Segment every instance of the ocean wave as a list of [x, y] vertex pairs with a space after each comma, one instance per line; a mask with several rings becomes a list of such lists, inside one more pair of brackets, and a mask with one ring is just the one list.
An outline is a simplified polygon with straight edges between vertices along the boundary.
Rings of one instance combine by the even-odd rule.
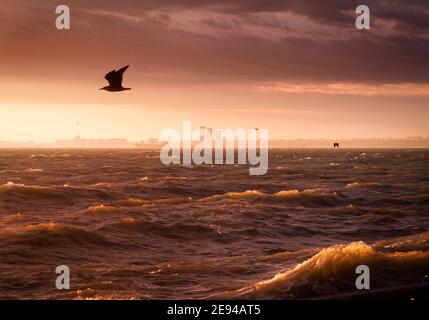
[[297, 198], [316, 198], [335, 199], [339, 197], [339, 195], [335, 192], [328, 192], [322, 189], [307, 189], [302, 191], [296, 190], [289, 190], [277, 192], [275, 195], [276, 197], [285, 198], [292, 198], [290, 199]]
[[391, 197], [386, 197], [372, 201], [373, 205], [389, 207], [397, 205], [410, 205], [408, 204], [417, 205], [428, 205], [429, 203], [429, 194], [425, 193], [421, 194], [418, 194], [401, 196]]
[[[370, 267], [373, 287], [383, 288], [388, 287], [393, 283], [396, 285], [418, 283], [424, 280], [428, 273], [429, 263], [428, 241], [429, 232], [421, 235], [404, 238], [394, 241], [380, 242], [372, 246], [360, 241], [342, 245], [335, 245], [321, 250], [310, 258], [283, 272], [278, 273], [266, 280], [262, 280], [234, 292], [226, 293], [225, 296], [229, 298], [260, 299], [280, 299], [307, 298], [315, 296], [321, 296], [356, 291], [355, 283], [356, 275], [355, 270], [358, 265], [366, 265]], [[387, 253], [379, 248], [397, 249], [404, 245], [408, 245], [401, 249], [410, 249], [410, 251], [403, 251], [391, 250]]]
[[275, 168], [274, 169], [276, 173], [280, 173], [294, 175], [298, 173], [299, 172], [288, 167], [282, 166], [278, 166]]
[[186, 198], [177, 198], [155, 199], [139, 199], [131, 198], [123, 200], [119, 200], [114, 202], [115, 205], [121, 207], [139, 207], [146, 206], [167, 205], [174, 205], [188, 203], [192, 200], [191, 196]]
[[32, 159], [40, 159], [47, 158], [48, 156], [44, 154], [34, 154], [29, 157]]
[[0, 192], [5, 193], [13, 193], [19, 195], [30, 195], [51, 196], [58, 196], [60, 195], [58, 191], [55, 187], [43, 186], [28, 186], [24, 184], [19, 184], [10, 181], [2, 185], [0, 185]]
[[139, 207], [149, 203], [147, 202], [149, 201], [142, 199], [128, 198], [130, 199], [120, 200], [116, 201], [115, 204], [121, 207]]
[[417, 194], [413, 195], [405, 196], [398, 197], [398, 199], [404, 201], [412, 203], [416, 203], [420, 204], [425, 205], [429, 204], [429, 194], [425, 193], [423, 194]]
[[23, 170], [24, 173], [43, 173], [44, 171], [43, 169], [35, 168], [31, 168]]
[[59, 154], [49, 154], [51, 155], [43, 154], [32, 154], [30, 157], [30, 159], [36, 159], [53, 158], [58, 158], [56, 157], [62, 158], [66, 158], [70, 157], [70, 155], [66, 153], [63, 153]]
[[309, 189], [301, 191], [295, 189], [293, 190], [283, 190], [273, 194], [266, 193], [256, 190], [249, 190], [242, 192], [229, 192], [222, 195], [216, 195], [200, 199], [200, 201], [208, 201], [231, 200], [245, 200], [249, 201], [258, 200], [299, 202], [299, 203], [309, 205], [334, 205], [334, 201], [341, 197], [335, 192], [330, 192], [323, 189]]
[[5, 222], [8, 223], [18, 223], [24, 221], [25, 219], [22, 213], [17, 213], [15, 214], [14, 214], [6, 216]]
[[10, 181], [5, 184], [0, 185], [0, 193], [4, 198], [8, 198], [14, 201], [23, 201], [23, 199], [30, 200], [44, 200], [57, 202], [60, 198], [61, 201], [69, 201], [72, 196], [78, 195], [74, 190], [61, 186], [50, 186], [28, 185], [11, 182]]
[[31, 174], [39, 173], [43, 173], [44, 171], [43, 169], [35, 168], [27, 168], [29, 169], [21, 170], [11, 170], [9, 169], [5, 170], [1, 170], [0, 173], [33, 173]]
[[382, 186], [378, 183], [374, 182], [355, 182], [347, 184], [345, 188], [348, 189], [371, 189], [376, 188]]
[[111, 189], [113, 185], [111, 183], [103, 182], [99, 182], [101, 183], [96, 183], [89, 186], [91, 188], [110, 189]]
[[75, 226], [65, 225], [58, 223], [49, 222], [49, 223], [30, 224], [19, 228], [8, 234], [2, 234], [8, 242], [9, 241], [16, 243], [24, 243], [31, 246], [55, 246], [68, 243], [82, 245], [90, 244], [105, 245], [108, 243], [104, 238], [95, 231], [91, 231]]
[[363, 209], [362, 208], [358, 206], [353, 204], [350, 204], [343, 207], [343, 209], [344, 209], [351, 212], [361, 212]]
[[425, 232], [419, 234], [397, 238], [390, 240], [380, 240], [373, 245], [379, 249], [386, 249], [389, 251], [411, 251], [415, 250], [424, 251], [429, 251], [429, 232]]
[[[72, 293], [73, 299], [78, 300], [136, 300], [141, 297], [138, 297], [137, 295], [129, 293], [123, 293], [118, 290], [98, 290], [90, 288], [85, 288]], [[150, 297], [146, 297], [147, 300]]]
[[189, 178], [185, 176], [179, 176], [167, 175], [167, 176], [159, 178], [158, 181], [179, 181], [186, 180]]
[[89, 214], [101, 214], [114, 213], [118, 212], [118, 208], [111, 206], [100, 204], [102, 205], [98, 205], [90, 206], [85, 212]]
[[255, 190], [246, 190], [248, 191], [240, 192], [229, 192], [224, 195], [225, 197], [236, 198], [251, 198], [264, 197], [269, 196], [268, 194]]
[[92, 197], [107, 199], [111, 198], [112, 195], [103, 190], [77, 187], [74, 187], [67, 184], [61, 185], [39, 186], [41, 185], [26, 185], [10, 181], [0, 186], [0, 194], [10, 197], [15, 201], [23, 199], [47, 200], [56, 201], [59, 199], [62, 201], [69, 201], [73, 198], [79, 197], [83, 198]]
[[130, 217], [125, 217], [120, 220], [120, 222], [106, 227], [108, 229], [112, 228], [122, 230], [137, 232], [146, 234], [150, 234], [155, 237], [168, 238], [187, 240], [204, 239], [225, 240], [229, 236], [224, 233], [222, 227], [214, 224], [194, 223], [189, 223], [179, 222], [169, 223], [161, 221], [151, 221]]

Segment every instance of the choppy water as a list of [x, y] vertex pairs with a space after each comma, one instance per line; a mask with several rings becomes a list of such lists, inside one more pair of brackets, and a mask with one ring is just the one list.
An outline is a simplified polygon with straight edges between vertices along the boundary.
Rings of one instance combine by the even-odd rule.
[[[85, 150], [0, 150], [0, 298], [132, 299], [221, 298], [305, 298], [355, 291], [355, 267], [361, 263], [371, 267], [372, 288], [424, 282], [429, 278], [429, 150], [280, 150], [270, 152], [270, 168], [267, 175], [261, 177], [249, 176], [248, 166], [165, 166], [161, 164], [157, 152], [138, 150], [107, 151]], [[64, 264], [71, 268], [71, 291], [55, 290], [55, 266]]]

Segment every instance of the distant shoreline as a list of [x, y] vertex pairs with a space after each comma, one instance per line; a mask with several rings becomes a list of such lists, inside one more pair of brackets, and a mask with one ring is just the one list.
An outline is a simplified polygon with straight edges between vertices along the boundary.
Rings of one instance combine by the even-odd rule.
[[[329, 149], [333, 148], [335, 143], [339, 143], [339, 149], [367, 148], [374, 149], [424, 149], [429, 148], [429, 137], [419, 136], [412, 136], [403, 138], [370, 138], [330, 139], [270, 139], [268, 143], [269, 149]], [[53, 142], [48, 142], [44, 143], [35, 141], [0, 141], [0, 149], [143, 149], [160, 150], [164, 144], [155, 139], [150, 139], [138, 141], [133, 141], [122, 138], [113, 138], [109, 139], [103, 138], [98, 139], [90, 138], [82, 138], [76, 135], [73, 139], [63, 140], [56, 140]], [[192, 141], [192, 145], [198, 144], [200, 141]]]
[[[159, 147], [94, 147], [40, 147], [36, 146], [30, 147], [12, 147], [0, 146], [0, 150], [142, 150], [155, 151], [159, 151], [162, 149]], [[346, 146], [335, 149], [337, 151], [344, 150], [364, 149], [381, 150], [395, 150], [401, 149], [420, 150], [424, 150], [429, 149], [429, 145], [427, 146]], [[284, 149], [291, 150], [321, 150], [319, 149], [327, 150], [334, 149], [334, 147], [318, 146], [284, 146], [270, 146], [268, 150], [280, 150]]]

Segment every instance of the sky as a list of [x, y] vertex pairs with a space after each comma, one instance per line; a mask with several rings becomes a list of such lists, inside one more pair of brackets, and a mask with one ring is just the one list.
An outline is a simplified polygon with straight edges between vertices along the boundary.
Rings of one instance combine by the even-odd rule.
[[[181, 128], [182, 120], [191, 120], [196, 129], [202, 125], [214, 128], [269, 128], [270, 138], [328, 138], [429, 136], [428, 116], [429, 100], [429, 2], [425, 0], [365, 0], [371, 12], [371, 30], [355, 29], [356, 8], [363, 1], [345, 0], [308, 1], [302, 0], [69, 0], [65, 3], [71, 9], [71, 30], [57, 30], [55, 26], [57, 1], [13, 0], [0, 0], [0, 140], [30, 140], [45, 142], [72, 137], [77, 134], [83, 137], [100, 138], [118, 137], [136, 140], [158, 137], [165, 128]], [[124, 78], [124, 86], [133, 90], [113, 93], [98, 90], [105, 85], [104, 74], [130, 64]]]

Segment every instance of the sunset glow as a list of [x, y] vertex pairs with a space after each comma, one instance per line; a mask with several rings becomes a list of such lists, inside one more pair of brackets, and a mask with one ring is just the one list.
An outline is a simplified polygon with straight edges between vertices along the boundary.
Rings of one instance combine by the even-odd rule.
[[[428, 136], [429, 130], [424, 119], [428, 117], [429, 93], [428, 67], [429, 39], [428, 24], [412, 18], [412, 14], [418, 15], [418, 11], [411, 6], [408, 10], [410, 18], [401, 14], [401, 3], [395, 4], [393, 12], [384, 4], [373, 2], [372, 30], [359, 31], [354, 28], [354, 10], [340, 1], [334, 1], [338, 10], [329, 14], [322, 5], [315, 4], [310, 8], [293, 0], [267, 6], [262, 1], [192, 1], [188, 3], [170, 0], [159, 5], [157, 1], [127, 1], [119, 7], [114, 3], [98, 1], [70, 1], [72, 16], [72, 30], [60, 31], [55, 28], [55, 2], [49, 0], [42, 3], [24, 1], [0, 2], [2, 17], [0, 24], [0, 60], [3, 68], [0, 77], [0, 139], [50, 141], [79, 134], [94, 137], [122, 137], [132, 139], [156, 138], [165, 127], [178, 127], [183, 119], [193, 120], [201, 125], [243, 127], [265, 126], [276, 138], [376, 137]], [[104, 85], [104, 73], [130, 63], [125, 82], [134, 90], [111, 95], [97, 89]]]

